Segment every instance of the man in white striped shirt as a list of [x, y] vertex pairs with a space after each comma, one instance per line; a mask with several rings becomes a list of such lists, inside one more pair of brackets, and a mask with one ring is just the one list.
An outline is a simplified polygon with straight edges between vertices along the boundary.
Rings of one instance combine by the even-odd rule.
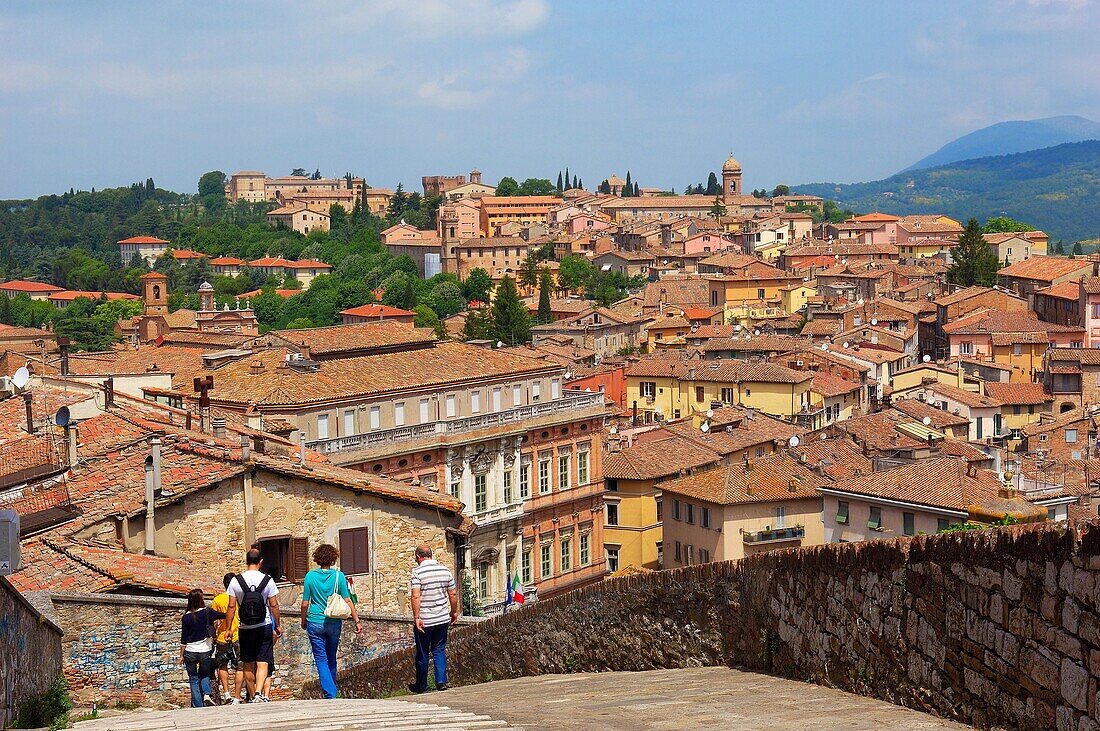
[[422, 543], [415, 551], [417, 566], [412, 573], [410, 582], [411, 602], [415, 626], [414, 633], [416, 648], [415, 662], [416, 682], [407, 686], [412, 693], [422, 693], [428, 690], [427, 682], [429, 661], [434, 664], [436, 687], [440, 690], [446, 690], [447, 682], [445, 650], [449, 626], [458, 619], [458, 597], [453, 576], [447, 567], [432, 558], [432, 547]]

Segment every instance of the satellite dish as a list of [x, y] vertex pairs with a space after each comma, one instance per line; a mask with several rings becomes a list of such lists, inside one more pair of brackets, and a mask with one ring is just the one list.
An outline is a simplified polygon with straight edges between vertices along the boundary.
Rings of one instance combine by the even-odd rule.
[[819, 437], [820, 441], [824, 441], [828, 439], [828, 437], [827, 433], [823, 432], [822, 432]]
[[710, 428], [709, 423], [705, 422], [700, 427], [701, 431], [705, 433], [709, 432]]
[[877, 326], [878, 325], [878, 321], [877, 318], [872, 318], [871, 323], [873, 326]]
[[54, 419], [54, 423], [58, 426], [65, 427], [69, 425], [71, 417], [69, 408], [66, 406], [61, 406], [56, 413]]
[[830, 344], [826, 342], [821, 344], [821, 348], [823, 351], [827, 351]]
[[842, 344], [842, 347], [846, 349], [850, 347], [850, 343], [848, 341], [844, 341]]
[[793, 448], [798, 446], [800, 442], [798, 436], [791, 436], [788, 442], [788, 445]]
[[935, 397], [933, 394], [929, 394], [926, 398], [926, 402], [931, 405], [935, 403]]
[[760, 331], [759, 329], [755, 329], [753, 334], [758, 336], [760, 335]]
[[29, 382], [30, 372], [25, 366], [17, 369], [13, 376], [12, 381], [16, 388], [23, 388]]
[[660, 406], [656, 406], [658, 407], [655, 407], [654, 412], [655, 414], [659, 415], [663, 413], [663, 411]]
[[931, 358], [931, 356], [927, 354], [925, 354], [922, 358], [922, 362], [926, 363], [930, 362]]
[[857, 300], [857, 304], [861, 306], [865, 303], [865, 301], [862, 297]]
[[924, 418], [923, 416], [922, 422], [925, 426], [929, 426], [932, 422], [931, 418], [929, 416], [925, 416]]
[[504, 346], [504, 344], [503, 342], [498, 340], [495, 347], [500, 348]]
[[708, 409], [706, 413], [706, 416], [708, 419], [713, 418], [714, 414], [714, 410], [712, 409]]
[[618, 430], [616, 425], [612, 425], [608, 431], [612, 434], [617, 434]]
[[736, 332], [740, 332], [743, 326], [739, 324], [735, 324], [734, 327], [734, 331]]

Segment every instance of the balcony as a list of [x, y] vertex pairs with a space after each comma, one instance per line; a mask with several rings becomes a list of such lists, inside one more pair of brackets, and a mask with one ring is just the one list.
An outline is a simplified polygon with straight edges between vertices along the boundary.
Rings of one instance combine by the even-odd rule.
[[503, 503], [492, 506], [485, 510], [470, 512], [471, 505], [467, 505], [467, 513], [473, 522], [479, 527], [495, 524], [499, 522], [521, 517], [524, 513], [522, 501], [510, 503]]
[[749, 544], [758, 545], [794, 541], [800, 541], [804, 536], [804, 527], [800, 526], [787, 528], [769, 529], [758, 531], [748, 531], [743, 534], [743, 542]]
[[469, 436], [490, 429], [508, 427], [513, 431], [549, 424], [603, 415], [607, 413], [604, 394], [600, 392], [583, 392], [565, 390], [561, 398], [479, 415], [373, 431], [366, 433], [306, 442], [308, 448], [326, 455], [354, 454], [355, 459], [365, 459], [381, 454], [393, 453], [394, 448], [425, 449], [462, 443]]

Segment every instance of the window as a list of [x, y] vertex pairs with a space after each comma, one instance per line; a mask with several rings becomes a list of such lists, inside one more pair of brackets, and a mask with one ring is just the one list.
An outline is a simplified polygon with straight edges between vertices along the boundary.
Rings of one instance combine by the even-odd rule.
[[317, 439], [329, 439], [328, 418], [328, 414], [321, 414], [317, 416]]
[[705, 399], [705, 391], [704, 387], [700, 386], [695, 386], [695, 400], [698, 402], [703, 402]]
[[452, 497], [459, 498], [461, 490], [461, 484], [460, 479], [456, 478], [451, 480], [450, 487], [450, 493]]
[[493, 389], [492, 394], [492, 410], [495, 412], [499, 412], [501, 409], [501, 401], [502, 403], [501, 394], [501, 388], [498, 387]]
[[619, 569], [619, 547], [605, 547], [606, 561], [607, 570], [613, 573]]
[[849, 504], [845, 501], [838, 501], [838, 510], [836, 516], [836, 522], [839, 524], [847, 524], [849, 519]]
[[487, 476], [484, 474], [474, 475], [475, 511], [480, 512], [487, 509]]
[[525, 460], [520, 463], [519, 480], [520, 499], [523, 500], [530, 498], [530, 460]]
[[488, 562], [482, 562], [478, 564], [477, 571], [477, 589], [479, 598], [484, 598], [488, 596], [489, 592], [488, 576], [489, 572], [489, 566]]
[[973, 343], [969, 341], [964, 341], [959, 343], [959, 351], [961, 354], [968, 355], [973, 354]]
[[591, 543], [591, 536], [587, 533], [582, 533], [579, 537], [579, 564], [584, 567], [590, 563]]
[[570, 488], [570, 456], [567, 454], [559, 454], [558, 461], [558, 490], [566, 490]]
[[369, 425], [371, 430], [376, 430], [380, 428], [380, 406], [372, 406], [369, 410]]
[[678, 563], [682, 561], [682, 546], [680, 542], [676, 541], [674, 545], [674, 549], [675, 561]]
[[522, 403], [522, 388], [520, 384], [515, 384], [512, 388], [512, 394], [513, 406], [520, 406]]
[[534, 402], [539, 401], [540, 397], [540, 387], [541, 385], [539, 381], [533, 381], [531, 384], [532, 401]]
[[426, 399], [420, 399], [419, 404], [419, 419], [421, 424], [431, 422], [430, 413], [430, 400], [425, 398]]
[[937, 531], [941, 532], [947, 529], [950, 524], [948, 520], [940, 517], [937, 521]]
[[506, 470], [503, 475], [503, 499], [506, 504], [510, 504], [513, 499], [513, 474], [512, 470]]
[[590, 453], [587, 451], [578, 451], [577, 474], [577, 481], [578, 485], [586, 485], [589, 481], [589, 465]]
[[681, 520], [681, 504], [679, 500], [675, 499], [673, 501], [673, 519], [678, 521]]
[[559, 379], [551, 379], [551, 398], [556, 400], [560, 398], [561, 394], [561, 385]]
[[640, 383], [641, 395], [646, 398], [654, 398], [656, 393], [656, 383], [645, 381]]
[[1077, 443], [1078, 439], [1078, 433], [1077, 429], [1065, 429], [1065, 442], [1068, 444]]
[[710, 509], [707, 507], [701, 507], [701, 523], [702, 527], [707, 528], [711, 528], [711, 522]]
[[1021, 415], [1022, 411], [1022, 409], [1021, 405], [1016, 404], [1018, 405], [1013, 405], [1013, 415]]
[[655, 545], [656, 545], [657, 561], [659, 567], [664, 567], [663, 556], [663, 541], [657, 541]]
[[481, 409], [480, 396], [480, 391], [476, 390], [470, 392], [471, 413], [479, 413]]
[[881, 508], [873, 506], [869, 508], [868, 528], [875, 530], [880, 530], [881, 526]]
[[355, 413], [352, 409], [344, 412], [344, 423], [343, 428], [344, 436], [354, 435], [356, 433], [355, 424]]
[[686, 522], [689, 524], [694, 524], [694, 505], [691, 503], [685, 503], [686, 513]]
[[605, 507], [606, 513], [606, 525], [611, 526], [619, 526], [619, 503], [606, 503]]
[[758, 292], [757, 299], [761, 300], [765, 299], [765, 289], [763, 288], [758, 288]]
[[339, 539], [338, 543], [340, 556], [339, 562], [341, 570], [346, 574], [366, 574], [370, 572], [370, 557], [369, 528], [364, 527], [340, 530], [338, 535]]
[[1022, 354], [1022, 345], [1018, 343], [1013, 344], [1013, 355], [1017, 356]]
[[776, 528], [781, 529], [785, 527], [785, 506], [777, 506], [775, 511], [776, 517]]
[[550, 463], [550, 456], [540, 457], [538, 468], [539, 491], [541, 495], [551, 492]]
[[521, 555], [521, 582], [524, 584], [528, 584], [532, 583], [532, 553], [530, 548], [525, 548]]
[[750, 388], [746, 388], [745, 391], [745, 395], [747, 396], [751, 396], [751, 390]]
[[694, 546], [690, 544], [685, 545], [685, 563], [688, 565], [692, 565], [694, 562]]
[[704, 549], [699, 549], [699, 559], [700, 563], [710, 563], [710, 555], [708, 550]]
[[733, 388], [727, 387], [721, 388], [720, 396], [720, 400], [724, 403], [732, 404], [734, 401]]
[[405, 406], [404, 402], [397, 402], [394, 406], [394, 420], [395, 426], [405, 426]]
[[903, 514], [903, 533], [907, 536], [911, 536], [915, 535], [915, 517], [913, 513], [905, 512]]
[[[293, 539], [289, 537], [282, 537], [259, 540], [259, 546], [264, 558], [264, 565], [263, 570], [276, 580], [292, 580], [290, 576], [292, 543]], [[308, 571], [308, 562], [306, 567]]]
[[445, 396], [445, 402], [446, 416], [450, 417], [454, 417], [456, 415], [455, 396], [452, 394]]
[[659, 499], [655, 501], [655, 516], [657, 522], [662, 522], [663, 506], [663, 501]]
[[552, 543], [548, 541], [541, 544], [540, 549], [540, 578], [544, 579], [552, 576]]
[[572, 569], [572, 544], [571, 537], [567, 536], [563, 536], [560, 540], [560, 572], [565, 573]]
[[713, 289], [710, 293], [710, 305], [715, 308], [718, 304], [718, 292]]

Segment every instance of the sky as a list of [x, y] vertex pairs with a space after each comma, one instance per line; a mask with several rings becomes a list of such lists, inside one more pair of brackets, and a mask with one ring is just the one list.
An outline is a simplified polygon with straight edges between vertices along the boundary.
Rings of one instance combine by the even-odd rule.
[[1100, 0], [895, 0], [768, 3], [508, 0], [285, 0], [178, 3], [9, 0], [0, 5], [0, 155], [7, 173], [0, 180], [0, 198], [30, 197], [68, 190], [117, 186], [152, 177], [160, 187], [192, 193], [202, 172], [253, 169], [281, 176], [297, 166], [335, 177], [351, 171], [376, 187], [419, 188], [422, 174], [464, 174], [476, 166], [490, 183], [503, 176], [555, 178], [566, 165], [590, 188], [613, 173], [631, 175], [644, 187], [676, 188], [705, 180], [732, 152], [742, 164], [746, 189], [820, 181], [849, 182], [887, 177], [960, 135], [999, 121], [1076, 114], [1100, 121]]

